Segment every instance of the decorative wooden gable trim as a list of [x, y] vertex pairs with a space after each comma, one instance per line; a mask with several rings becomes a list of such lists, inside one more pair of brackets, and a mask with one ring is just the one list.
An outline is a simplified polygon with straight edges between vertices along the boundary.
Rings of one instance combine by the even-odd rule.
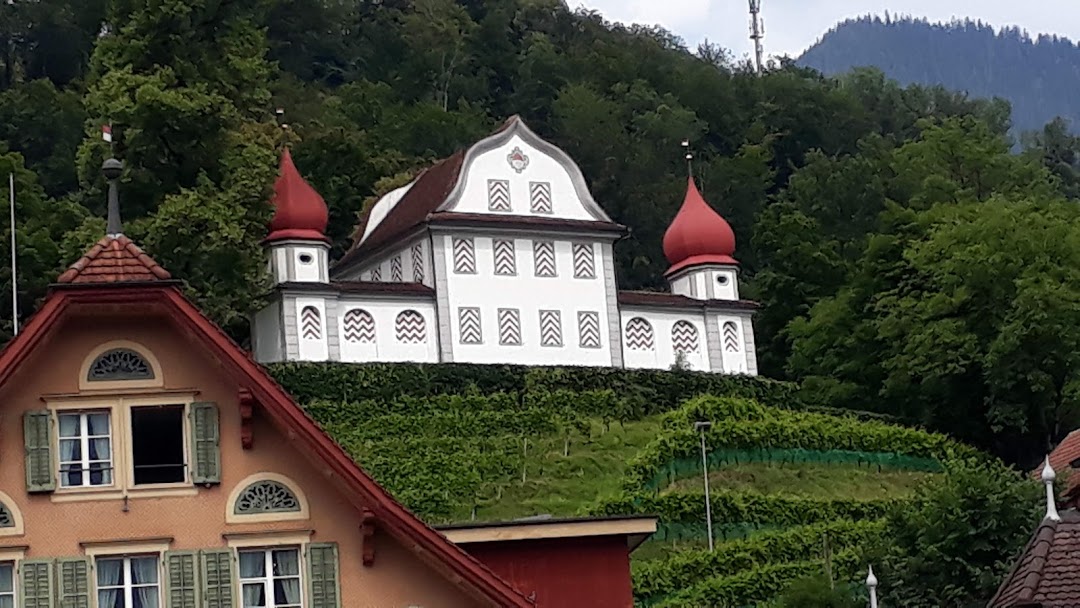
[[376, 515], [369, 509], [364, 509], [361, 516], [361, 528], [363, 551], [363, 564], [366, 568], [374, 566], [375, 560], [375, 548], [374, 537], [376, 529]]
[[253, 414], [256, 401], [254, 396], [251, 391], [245, 388], [240, 388], [238, 397], [241, 420], [241, 444], [244, 450], [252, 449], [253, 445]]

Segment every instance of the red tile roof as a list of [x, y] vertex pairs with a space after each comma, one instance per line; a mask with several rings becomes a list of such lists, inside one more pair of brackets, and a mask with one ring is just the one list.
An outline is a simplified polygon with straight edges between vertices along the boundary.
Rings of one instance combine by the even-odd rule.
[[57, 279], [57, 283], [105, 283], [153, 281], [170, 279], [171, 275], [125, 235], [114, 236], [105, 236], [92, 247]]
[[[1072, 474], [1067, 475], [1065, 493], [1069, 493], [1080, 485], [1080, 476], [1070, 464], [1080, 457], [1080, 430], [1074, 430], [1053, 450], [1049, 456], [1051, 467], [1060, 474], [1067, 471]], [[1041, 472], [1042, 466], [1040, 465], [1037, 470]]]
[[1062, 521], [1043, 520], [1032, 538], [988, 605], [988, 608], [1075, 608], [1080, 606], [1080, 513], [1074, 510], [1061, 512]]

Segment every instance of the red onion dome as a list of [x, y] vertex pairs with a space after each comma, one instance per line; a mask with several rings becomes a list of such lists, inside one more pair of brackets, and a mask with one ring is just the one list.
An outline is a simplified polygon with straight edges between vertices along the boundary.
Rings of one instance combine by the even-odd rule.
[[291, 157], [290, 150], [286, 148], [281, 157], [279, 175], [275, 183], [272, 202], [276, 210], [270, 224], [270, 233], [264, 241], [271, 241], [295, 239], [328, 241], [325, 232], [328, 221], [328, 209], [323, 198], [303, 178], [298, 171]]
[[666, 257], [672, 265], [667, 272], [668, 275], [688, 267], [703, 264], [738, 264], [732, 256], [736, 247], [735, 235], [730, 225], [705, 202], [692, 177], [688, 181], [687, 192], [682, 206], [664, 235], [663, 248]]

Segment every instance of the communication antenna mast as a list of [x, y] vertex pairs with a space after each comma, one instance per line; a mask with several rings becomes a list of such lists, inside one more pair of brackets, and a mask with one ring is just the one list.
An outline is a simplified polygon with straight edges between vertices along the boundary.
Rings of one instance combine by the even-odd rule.
[[760, 75], [762, 71], [764, 51], [762, 42], [765, 34], [763, 22], [760, 16], [761, 6], [761, 0], [749, 0], [749, 5], [751, 17], [750, 38], [753, 40], [755, 49], [755, 72]]

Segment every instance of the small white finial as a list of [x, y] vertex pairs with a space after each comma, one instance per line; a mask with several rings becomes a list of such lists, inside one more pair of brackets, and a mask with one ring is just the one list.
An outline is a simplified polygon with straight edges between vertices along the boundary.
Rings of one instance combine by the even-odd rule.
[[1046, 512], [1045, 519], [1053, 521], [1060, 521], [1061, 519], [1056, 506], [1056, 499], [1053, 486], [1056, 479], [1056, 474], [1050, 464], [1049, 456], [1047, 456], [1041, 477], [1046, 489]]
[[870, 594], [870, 608], [878, 608], [878, 603], [876, 591], [878, 584], [878, 580], [873, 571], [872, 566], [868, 566], [868, 575], [866, 579], [866, 585]]
[[1049, 456], [1047, 456], [1045, 462], [1044, 467], [1042, 471], [1041, 476], [1043, 482], [1054, 482], [1056, 479], [1056, 473], [1052, 467], [1049, 460]]

